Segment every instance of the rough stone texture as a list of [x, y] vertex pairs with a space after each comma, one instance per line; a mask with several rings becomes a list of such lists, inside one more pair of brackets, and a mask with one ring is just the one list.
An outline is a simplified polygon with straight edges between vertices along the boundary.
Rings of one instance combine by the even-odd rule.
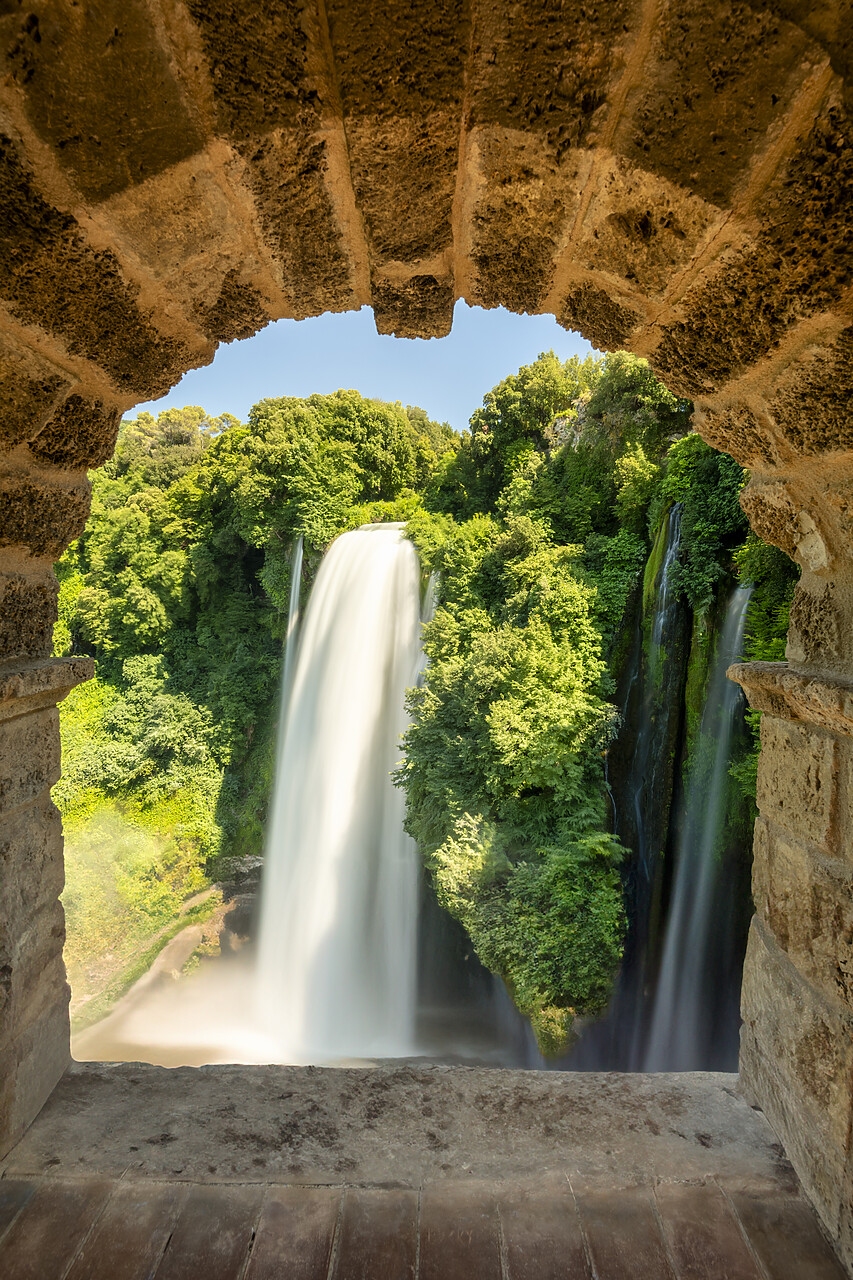
[[0, 722], [0, 816], [30, 803], [57, 781], [60, 775], [58, 714], [53, 707]]
[[18, 471], [0, 475], [0, 547], [24, 547], [37, 557], [46, 557], [56, 561], [69, 543], [81, 533], [89, 514], [91, 498], [90, 486], [85, 476], [72, 477], [71, 481], [42, 472], [25, 475]]
[[850, 1133], [853, 1122], [853, 862], [850, 833], [853, 792], [853, 685], [805, 673], [782, 663], [757, 663], [732, 666], [729, 675], [743, 685], [752, 706], [763, 712], [753, 887], [756, 909], [745, 963], [742, 1005], [741, 1073], [746, 1088], [760, 1103], [781, 1138], [809, 1194], [846, 1260], [851, 1261], [849, 1228]]
[[65, 940], [64, 915], [59, 899], [64, 883], [62, 835], [58, 811], [50, 800], [49, 788], [59, 777], [58, 699], [93, 672], [90, 658], [44, 660], [0, 670], [0, 1150], [6, 1150], [36, 1114], [66, 1066], [69, 1055], [68, 991], [61, 952]]
[[0, 451], [4, 452], [37, 434], [68, 384], [61, 371], [22, 348], [7, 337], [0, 337]]
[[86, 198], [98, 200], [163, 170], [198, 149], [201, 139], [174, 74], [168, 53], [160, 44], [146, 5], [138, 0], [82, 6], [70, 0], [36, 0], [4, 17], [0, 29], [13, 82], [22, 90], [26, 113], [39, 137], [52, 146], [62, 166]]
[[[356, 3], [108, 0], [95, 4], [12, 0], [0, 6], [0, 516], [0, 661], [49, 653], [55, 589], [47, 566], [81, 530], [89, 507], [84, 469], [109, 456], [119, 413], [170, 388], [187, 368], [211, 360], [216, 344], [250, 334], [270, 320], [372, 305], [380, 331], [428, 337], [447, 332], [455, 300], [554, 315], [605, 347], [625, 346], [648, 357], [673, 389], [696, 398], [698, 428], [754, 471], [742, 503], [755, 529], [802, 564], [784, 673], [744, 681], [768, 711], [759, 802], [775, 833], [759, 875], [767, 946], [750, 950], [746, 982], [755, 1015], [744, 1041], [744, 1070], [767, 1103], [849, 1261], [853, 1259], [853, 1166], [829, 1144], [820, 1178], [805, 1131], [815, 1103], [789, 1059], [776, 1060], [774, 1003], [808, 1022], [827, 995], [832, 956], [832, 894], [843, 889], [853, 803], [849, 731], [844, 725], [853, 673], [853, 438], [850, 427], [853, 164], [850, 20], [842, 3], [617, 0], [574, 8], [546, 0], [435, 0], [426, 6]], [[10, 1046], [0, 1035], [6, 1116], [24, 1116], [62, 1056], [56, 1045], [42, 1053], [46, 1073], [25, 1078], [44, 1047], [37, 1036]], [[62, 693], [60, 677], [45, 674], [38, 714], [5, 725], [22, 751], [21, 779], [56, 772], [50, 699]], [[55, 1007], [42, 1026], [64, 1026], [66, 993], [56, 978]], [[836, 959], [846, 974], [845, 914], [840, 911]]]
[[453, 295], [452, 282], [448, 279], [437, 279], [432, 273], [407, 278], [403, 283], [384, 279], [374, 284], [373, 299], [375, 321], [378, 332], [384, 334], [395, 334], [400, 337], [442, 336], [450, 331], [453, 312]]
[[629, 337], [636, 327], [639, 317], [635, 313], [612, 297], [610, 292], [585, 284], [569, 292], [564, 300], [559, 318], [561, 324], [565, 327], [583, 332], [597, 348], [607, 350], [620, 349], [628, 345]]
[[40, 463], [72, 470], [95, 467], [110, 457], [114, 449], [121, 415], [119, 410], [105, 407], [101, 401], [89, 402], [78, 394], [71, 394], [52, 415], [45, 426], [30, 441], [30, 450]]
[[741, 1078], [749, 1095], [758, 1098], [773, 1128], [784, 1137], [785, 1149], [832, 1236], [837, 1239], [848, 1210], [843, 1201], [853, 1103], [853, 1012], [835, 1000], [823, 1000], [784, 954], [764, 926], [755, 920], [752, 925], [744, 973]]
[[835, 739], [827, 735], [811, 732], [804, 728], [764, 714], [761, 724], [761, 741], [762, 751], [757, 800], [760, 813], [799, 837], [826, 848], [830, 843], [838, 771]]
[[34, 658], [50, 653], [52, 646], [53, 628], [58, 616], [57, 605], [58, 585], [51, 569], [42, 569], [25, 573], [16, 571], [10, 564], [10, 572], [0, 572], [0, 650], [6, 660], [13, 658]]
[[753, 893], [758, 916], [769, 929], [778, 945], [806, 978], [827, 997], [839, 999], [853, 1011], [853, 868], [849, 862], [821, 856], [817, 851], [761, 818], [756, 823], [753, 874]]
[[841, 736], [853, 737], [853, 684], [825, 680], [795, 671], [786, 663], [755, 662], [735, 664], [729, 668], [728, 675], [745, 689], [751, 706], [775, 717], [817, 726]]
[[132, 1179], [161, 1177], [181, 1169], [187, 1178], [241, 1181], [249, 1175], [269, 1181], [340, 1182], [414, 1186], [464, 1170], [467, 1178], [521, 1178], [569, 1170], [608, 1186], [616, 1176], [624, 1187], [656, 1177], [719, 1177], [732, 1186], [792, 1187], [792, 1172], [771, 1130], [740, 1096], [736, 1076], [708, 1073], [637, 1075], [504, 1071], [472, 1068], [395, 1066], [361, 1069], [222, 1066], [168, 1069], [138, 1064], [74, 1064], [35, 1125], [0, 1167], [4, 1178], [48, 1171], [57, 1176], [78, 1176], [95, 1170]]

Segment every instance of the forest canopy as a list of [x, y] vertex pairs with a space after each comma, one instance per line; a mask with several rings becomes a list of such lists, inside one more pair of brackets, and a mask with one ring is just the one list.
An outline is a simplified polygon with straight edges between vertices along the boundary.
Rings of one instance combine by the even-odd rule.
[[[623, 354], [561, 362], [551, 351], [503, 380], [487, 394], [461, 437], [421, 409], [367, 399], [355, 392], [264, 399], [253, 407], [246, 424], [193, 407], [125, 421], [113, 459], [93, 475], [92, 515], [84, 533], [61, 559], [57, 652], [86, 652], [97, 658], [97, 678], [68, 697], [62, 711], [64, 774], [55, 791], [69, 834], [69, 917], [80, 921], [80, 967], [112, 930], [139, 938], [173, 918], [182, 899], [248, 857], [260, 856], [272, 777], [282, 639], [286, 628], [294, 536], [305, 538], [304, 597], [325, 549], [342, 532], [371, 521], [404, 520], [426, 571], [438, 574], [438, 608], [424, 635], [429, 664], [425, 685], [411, 694], [411, 723], [397, 780], [407, 793], [407, 821], [441, 904], [462, 923], [483, 963], [502, 976], [547, 1052], [565, 1046], [575, 1016], [596, 1014], [607, 1002], [624, 934], [619, 845], [612, 833], [602, 762], [620, 723], [614, 697], [634, 616], [641, 610], [657, 533], [673, 504], [681, 505], [683, 534], [676, 587], [692, 610], [708, 610], [724, 583], [740, 572], [758, 583], [751, 642], [763, 656], [778, 647], [794, 575], [784, 558], [750, 536], [737, 499], [746, 474], [690, 432], [691, 406], [658, 383], [645, 361]], [[93, 923], [74, 884], [93, 884], [95, 848], [114, 850]], [[750, 760], [743, 760], [737, 780], [744, 795], [755, 785]]]

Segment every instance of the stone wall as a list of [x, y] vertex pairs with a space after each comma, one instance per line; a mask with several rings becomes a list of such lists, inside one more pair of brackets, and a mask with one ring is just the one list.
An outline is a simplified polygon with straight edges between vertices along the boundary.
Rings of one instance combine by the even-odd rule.
[[755, 831], [753, 887], [756, 910], [749, 941], [742, 996], [741, 1080], [781, 1136], [806, 1190], [848, 1262], [853, 1256], [850, 1209], [853, 1180], [850, 1139], [853, 1116], [853, 844], [851, 830], [853, 798], [853, 686], [800, 675], [782, 664], [758, 663], [735, 665], [730, 674], [744, 686], [752, 706], [763, 711], [758, 796], [760, 814]]
[[[66, 991], [60, 958], [60, 838], [46, 790], [57, 771], [55, 697], [85, 674], [80, 666], [47, 662], [56, 601], [51, 564], [82, 527], [89, 507], [86, 470], [110, 456], [121, 412], [170, 388], [185, 370], [212, 360], [217, 344], [250, 335], [272, 319], [372, 306], [380, 332], [433, 337], [449, 330], [454, 300], [553, 315], [603, 348], [625, 347], [646, 356], [670, 386], [696, 400], [698, 429], [753, 470], [743, 504], [758, 533], [797, 557], [805, 569], [792, 612], [788, 675], [740, 675], [752, 694], [793, 677], [830, 699], [853, 678], [853, 364], [853, 127], [849, 116], [852, 25], [842, 0], [810, 5], [801, 0], [617, 0], [581, 7], [536, 0], [436, 0], [418, 9], [397, 0], [249, 0], [8, 0], [0, 10], [0, 673], [7, 689], [3, 773], [9, 774], [0, 901], [0, 988], [10, 1010], [0, 1021], [0, 1151], [35, 1112], [67, 1059]], [[846, 998], [827, 988], [816, 961], [842, 955], [846, 905], [847, 733], [779, 700], [767, 721], [758, 850], [759, 911], [746, 967], [743, 1075], [776, 1124], [833, 1232], [853, 1258], [844, 1130]], [[788, 932], [777, 900], [784, 882], [792, 902], [837, 904], [839, 941], [818, 921], [812, 948]], [[816, 1094], [789, 1046], [826, 1004], [819, 1041], [839, 1057]], [[813, 1119], [823, 1124], [820, 1154], [803, 1136]]]
[[90, 677], [94, 666], [89, 658], [33, 661], [15, 673], [0, 674], [0, 1029], [0, 1150], [5, 1151], [20, 1137], [69, 1062], [68, 992], [62, 955], [65, 933], [63, 909], [58, 899], [64, 884], [62, 835], [59, 814], [49, 794], [60, 773], [57, 702], [77, 683]]

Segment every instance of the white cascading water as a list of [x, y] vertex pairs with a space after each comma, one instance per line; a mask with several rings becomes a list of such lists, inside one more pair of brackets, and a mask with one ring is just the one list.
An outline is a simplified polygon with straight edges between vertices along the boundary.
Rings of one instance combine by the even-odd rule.
[[299, 601], [301, 582], [303, 555], [303, 536], [299, 535], [294, 541], [291, 565], [291, 584], [290, 588], [288, 617], [285, 642], [285, 653], [282, 694], [282, 715], [286, 713], [297, 645], [299, 618]]
[[737, 587], [730, 596], [715, 655], [699, 731], [699, 744], [713, 744], [711, 757], [706, 768], [694, 768], [687, 790], [684, 821], [677, 854], [671, 905], [667, 921], [658, 987], [654, 1003], [649, 1041], [643, 1069], [647, 1071], [684, 1071], [708, 1069], [708, 1056], [718, 1029], [709, 1024], [708, 982], [711, 935], [717, 924], [714, 918], [715, 888], [719, 873], [715, 847], [725, 816], [726, 786], [734, 727], [741, 714], [742, 690], [726, 678], [726, 668], [740, 657], [752, 587]]
[[416, 682], [420, 649], [419, 568], [416, 553], [397, 525], [374, 525], [341, 536], [322, 561], [300, 634], [280, 746], [264, 869], [257, 988], [259, 1014], [286, 1061], [303, 1062], [406, 1055], [414, 1050], [417, 919], [417, 856], [415, 844], [403, 831], [404, 797], [389, 777], [401, 758], [400, 737], [406, 726], [405, 690]]

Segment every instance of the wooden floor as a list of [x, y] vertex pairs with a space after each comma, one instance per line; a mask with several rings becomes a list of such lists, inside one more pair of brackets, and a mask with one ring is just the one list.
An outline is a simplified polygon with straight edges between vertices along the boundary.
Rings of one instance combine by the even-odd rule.
[[724, 1189], [712, 1181], [696, 1184], [658, 1182], [621, 1189], [550, 1176], [540, 1180], [509, 1183], [442, 1181], [414, 1190], [64, 1178], [0, 1178], [0, 1277], [4, 1280], [416, 1280], [711, 1280], [842, 1280], [845, 1274], [825, 1240], [809, 1207], [798, 1195]]

